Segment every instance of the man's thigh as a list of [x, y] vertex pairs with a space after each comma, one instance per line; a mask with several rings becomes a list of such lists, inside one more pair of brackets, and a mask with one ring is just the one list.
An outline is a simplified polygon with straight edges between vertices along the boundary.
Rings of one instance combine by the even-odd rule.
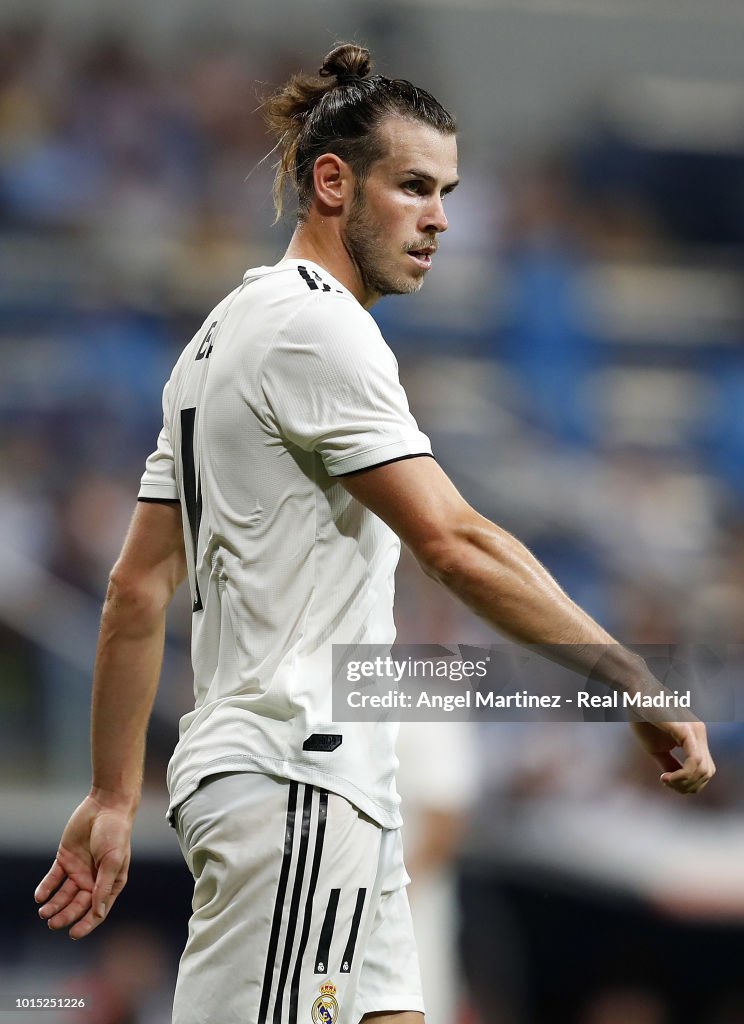
[[353, 1024], [357, 986], [364, 983], [364, 951], [376, 928], [386, 875], [380, 857], [391, 844], [386, 833], [342, 798], [304, 784], [253, 773], [232, 773], [210, 777], [180, 808], [177, 817], [179, 840], [195, 883], [188, 939], [181, 962], [174, 1004], [174, 1024], [239, 1024], [254, 1020], [259, 1024]]

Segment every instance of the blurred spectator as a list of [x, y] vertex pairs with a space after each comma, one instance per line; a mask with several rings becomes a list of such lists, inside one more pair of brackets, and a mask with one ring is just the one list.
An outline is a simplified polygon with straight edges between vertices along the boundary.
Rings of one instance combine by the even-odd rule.
[[580, 1018], [579, 1024], [653, 1024], [668, 1024], [669, 1019], [668, 1009], [657, 995], [648, 992], [627, 990], [615, 991], [608, 990], [595, 997]]
[[85, 997], [87, 1006], [81, 1011], [70, 1010], [65, 1018], [73, 1024], [168, 1024], [171, 1018], [173, 978], [173, 965], [169, 961], [162, 937], [155, 930], [143, 925], [114, 925], [109, 932], [102, 934], [91, 969], [80, 976], [71, 978], [64, 987], [71, 997]]
[[510, 301], [503, 337], [497, 351], [518, 371], [530, 408], [529, 416], [541, 430], [560, 442], [578, 445], [590, 444], [594, 435], [588, 392], [592, 372], [599, 365], [598, 348], [583, 320], [581, 282], [586, 256], [582, 251], [576, 229], [577, 211], [568, 169], [560, 160], [536, 166], [514, 169], [511, 176], [512, 193], [508, 264], [511, 276]]

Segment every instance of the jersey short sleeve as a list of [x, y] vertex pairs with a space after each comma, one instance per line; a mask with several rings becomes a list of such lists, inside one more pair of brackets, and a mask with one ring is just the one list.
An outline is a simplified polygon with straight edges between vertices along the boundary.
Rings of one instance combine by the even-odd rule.
[[336, 476], [414, 455], [431, 455], [431, 442], [419, 429], [409, 409], [405, 392], [399, 381], [397, 363], [373, 319], [351, 298], [320, 294], [309, 299], [272, 343], [262, 367], [262, 388], [268, 408], [280, 435], [303, 450], [319, 453], [328, 475]]
[[160, 432], [155, 451], [148, 457], [138, 496], [140, 500], [170, 501], [179, 499], [175, 473], [174, 459], [170, 431], [168, 407], [169, 382], [165, 387], [163, 394], [163, 426]]

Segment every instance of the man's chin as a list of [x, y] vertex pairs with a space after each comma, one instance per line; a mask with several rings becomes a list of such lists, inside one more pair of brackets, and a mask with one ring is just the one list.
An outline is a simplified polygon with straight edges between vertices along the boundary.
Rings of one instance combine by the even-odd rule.
[[425, 269], [418, 272], [399, 273], [395, 276], [375, 277], [367, 277], [366, 282], [367, 287], [381, 297], [392, 295], [403, 295], [416, 293], [422, 286], [426, 273]]
[[402, 276], [395, 282], [391, 282], [389, 288], [386, 294], [395, 294], [399, 295], [414, 294], [420, 290], [424, 282], [425, 272], [419, 274], [408, 276]]
[[401, 290], [401, 294], [414, 294], [422, 288], [425, 278], [425, 274], [422, 273], [420, 276], [408, 281], [404, 289]]

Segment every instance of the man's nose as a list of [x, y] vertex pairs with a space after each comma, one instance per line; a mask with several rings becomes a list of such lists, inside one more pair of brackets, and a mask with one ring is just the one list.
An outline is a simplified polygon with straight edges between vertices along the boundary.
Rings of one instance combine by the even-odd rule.
[[447, 230], [448, 224], [447, 218], [444, 210], [443, 201], [441, 196], [432, 197], [431, 204], [428, 205], [423, 219], [422, 227], [424, 232], [443, 232]]

